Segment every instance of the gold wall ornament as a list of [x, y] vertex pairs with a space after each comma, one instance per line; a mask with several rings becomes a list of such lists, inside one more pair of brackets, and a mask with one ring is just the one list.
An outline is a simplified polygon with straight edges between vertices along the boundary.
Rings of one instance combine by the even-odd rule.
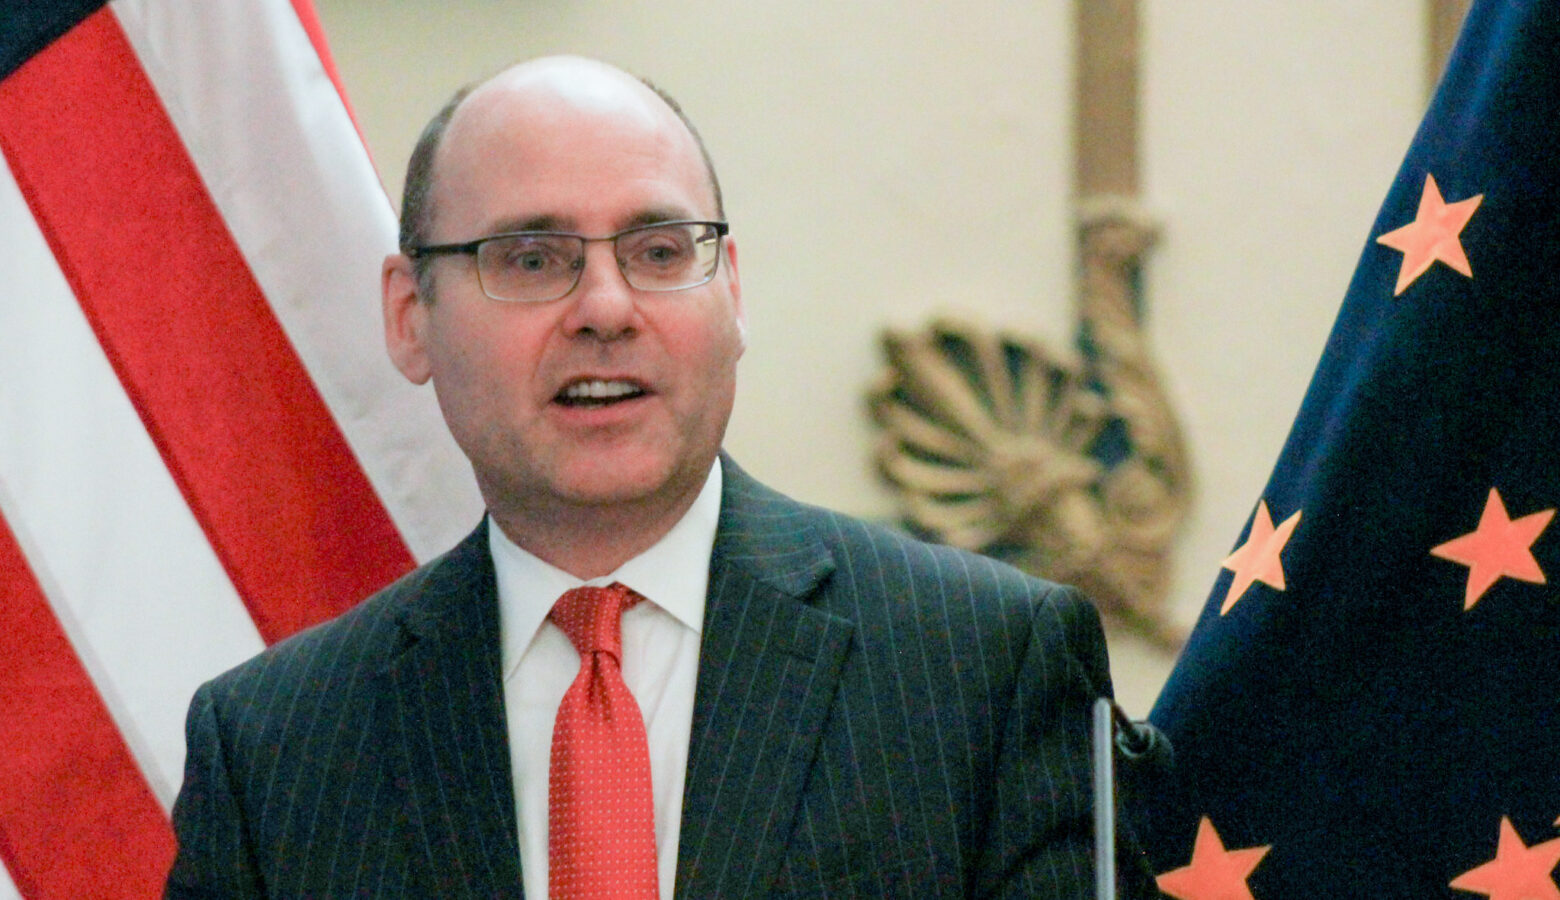
[[1108, 617], [1163, 648], [1175, 649], [1184, 637], [1166, 615], [1171, 548], [1189, 506], [1189, 470], [1179, 425], [1159, 380], [1142, 328], [1138, 270], [1156, 231], [1130, 201], [1108, 198], [1080, 203], [1079, 236], [1081, 251], [1077, 352], [1056, 353], [1039, 341], [950, 319], [937, 320], [918, 332], [885, 331], [881, 340], [888, 367], [868, 396], [872, 415], [882, 430], [875, 453], [880, 473], [897, 494], [906, 526], [924, 537], [1008, 561], [1025, 570], [1082, 588]]

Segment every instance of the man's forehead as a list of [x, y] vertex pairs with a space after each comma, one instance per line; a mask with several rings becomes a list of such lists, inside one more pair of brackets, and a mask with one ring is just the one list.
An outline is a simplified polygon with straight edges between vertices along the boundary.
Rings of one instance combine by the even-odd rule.
[[639, 107], [660, 112], [665, 106], [644, 83], [627, 72], [600, 61], [579, 57], [560, 56], [537, 59], [515, 65], [493, 77], [473, 93], [481, 93], [488, 89], [518, 93], [550, 94], [583, 110], [623, 112]]
[[675, 114], [651, 89], [629, 74], [601, 62], [577, 57], [549, 57], [512, 66], [475, 88], [456, 112], [450, 131], [496, 126], [518, 119], [546, 122], [560, 119], [613, 121], [638, 127], [676, 129], [680, 124]]
[[567, 153], [589, 155], [604, 150], [637, 148], [677, 166], [683, 156], [703, 160], [696, 141], [675, 112], [653, 91], [627, 73], [590, 60], [561, 58], [522, 63], [477, 86], [455, 112], [439, 150], [436, 172], [455, 159], [468, 166], [486, 167], [517, 155]]
[[[625, 156], [654, 161], [655, 172], [676, 181], [686, 180], [694, 194], [685, 198], [646, 198], [644, 206], [616, 211], [613, 228], [669, 218], [695, 218], [706, 215], [706, 194], [711, 188], [701, 149], [678, 115], [653, 91], [633, 76], [599, 62], [576, 58], [554, 58], [523, 63], [497, 75], [472, 91], [454, 114], [440, 148], [431, 187], [437, 197], [436, 206], [463, 219], [474, 212], [481, 221], [468, 221], [456, 228], [519, 230], [510, 219], [546, 215], [570, 215], [573, 211], [536, 198], [538, 205], [520, 210], [492, 195], [491, 185], [529, 179], [537, 162], [550, 161], [538, 171], [556, 172], [559, 165], [587, 168], [574, 174], [608, 174]], [[549, 186], [568, 194], [573, 177]], [[679, 212], [674, 217], [659, 210], [675, 199]], [[558, 226], [573, 229], [573, 221], [558, 221]]]

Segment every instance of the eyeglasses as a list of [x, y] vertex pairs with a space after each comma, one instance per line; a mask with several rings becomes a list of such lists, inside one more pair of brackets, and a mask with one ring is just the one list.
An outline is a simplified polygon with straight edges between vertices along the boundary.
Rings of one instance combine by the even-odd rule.
[[474, 255], [479, 283], [484, 293], [494, 300], [540, 304], [569, 295], [578, 283], [585, 264], [586, 243], [612, 241], [617, 264], [627, 283], [637, 291], [668, 292], [693, 288], [710, 282], [717, 271], [723, 237], [729, 233], [728, 223], [713, 221], [674, 221], [634, 227], [600, 238], [550, 231], [526, 231], [498, 234], [463, 243], [412, 247], [405, 252], [415, 260], [441, 255]]

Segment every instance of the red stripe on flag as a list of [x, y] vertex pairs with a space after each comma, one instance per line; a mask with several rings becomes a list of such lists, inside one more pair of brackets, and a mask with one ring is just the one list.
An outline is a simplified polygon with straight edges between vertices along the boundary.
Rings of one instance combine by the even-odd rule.
[[20, 892], [28, 900], [158, 896], [175, 853], [170, 825], [58, 622], [5, 521], [0, 519], [0, 659], [0, 856]]
[[412, 567], [414, 561], [275, 317], [115, 18], [104, 8], [0, 83], [0, 146], [71, 287], [149, 433], [267, 643], [335, 614]]

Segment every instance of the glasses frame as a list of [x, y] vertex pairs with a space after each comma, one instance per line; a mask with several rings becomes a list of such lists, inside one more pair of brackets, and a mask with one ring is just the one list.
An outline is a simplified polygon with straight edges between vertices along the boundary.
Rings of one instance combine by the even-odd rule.
[[[620, 273], [632, 289], [652, 293], [670, 293], [699, 287], [712, 281], [719, 270], [725, 239], [730, 230], [728, 222], [715, 220], [670, 220], [637, 225], [605, 236], [593, 237], [570, 232], [542, 230], [528, 230], [497, 233], [466, 242], [407, 247], [404, 251], [409, 258], [419, 261], [439, 256], [466, 255], [478, 261], [480, 248], [491, 241], [519, 237], [562, 237], [577, 238], [584, 244], [606, 242], [614, 242], [614, 256]], [[717, 239], [716, 258], [708, 274], [698, 282], [674, 288], [642, 288], [635, 285], [629, 279], [622, 260], [616, 252], [616, 241], [622, 237], [652, 229], [680, 225], [696, 225], [709, 227], [715, 231]], [[566, 297], [578, 286], [584, 269], [584, 258], [582, 254], [580, 265], [574, 269], [574, 279], [565, 290], [555, 296], [543, 299], [520, 300], [492, 295], [483, 281], [480, 263], [476, 267], [478, 284], [485, 296], [497, 301], [511, 303], [546, 303]]]

